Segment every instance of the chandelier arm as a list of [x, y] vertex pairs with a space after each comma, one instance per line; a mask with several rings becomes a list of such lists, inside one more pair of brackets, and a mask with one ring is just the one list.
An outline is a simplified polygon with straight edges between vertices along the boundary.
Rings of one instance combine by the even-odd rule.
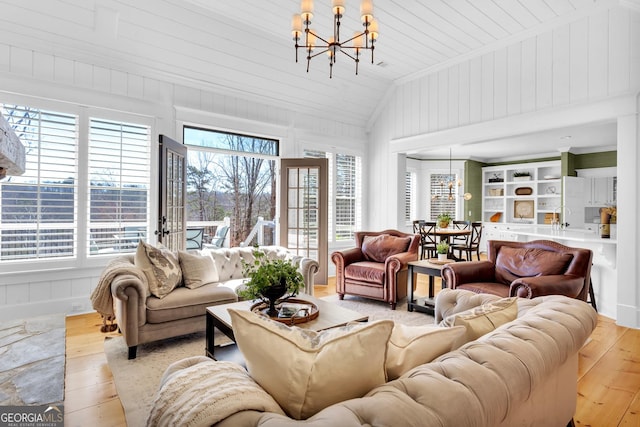
[[[350, 39], [346, 40], [343, 42], [341, 42], [341, 45], [344, 44], [348, 43], [356, 39], [357, 38], [364, 36], [366, 36], [366, 34], [365, 32], [361, 32], [363, 33], [356, 34], [352, 37]], [[340, 46], [343, 48], [355, 48], [355, 46]], [[363, 45], [362, 47], [358, 47], [361, 49], [366, 49]]]
[[359, 60], [354, 56], [353, 56], [345, 51], [341, 49], [340, 52], [352, 59], [352, 60], [357, 61]]
[[[316, 57], [329, 51], [329, 49], [328, 48], [321, 51], [307, 57], [307, 59], [311, 59]], [[315, 47], [317, 47], [316, 45]]]
[[329, 41], [326, 40], [314, 32], [312, 30], [308, 29], [307, 33], [311, 34], [323, 42], [328, 45], [330, 44]]

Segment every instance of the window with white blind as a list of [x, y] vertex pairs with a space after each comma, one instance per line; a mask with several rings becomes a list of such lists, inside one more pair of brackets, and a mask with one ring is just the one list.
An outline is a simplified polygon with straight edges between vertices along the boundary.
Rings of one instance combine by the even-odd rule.
[[26, 155], [26, 171], [23, 175], [7, 177], [0, 185], [0, 260], [4, 261], [67, 257], [75, 256], [75, 239], [77, 228], [77, 200], [78, 186], [77, 163], [77, 140], [78, 128], [76, 116], [22, 106], [2, 104], [2, 114], [13, 128], [25, 147]]
[[147, 126], [90, 118], [88, 163], [89, 187], [88, 198], [89, 216], [88, 229], [90, 254], [95, 255], [113, 252], [134, 252], [140, 239], [146, 239], [147, 235], [150, 176], [149, 163], [150, 151], [149, 136], [150, 130]]
[[430, 212], [431, 220], [435, 221], [440, 214], [447, 213], [454, 217], [457, 210], [456, 204], [458, 199], [457, 195], [458, 189], [458, 185], [452, 185], [450, 192], [449, 187], [449, 183], [455, 183], [457, 179], [455, 174], [441, 174], [430, 174], [430, 187], [431, 191], [430, 200]]
[[416, 174], [412, 172], [405, 172], [405, 208], [404, 217], [406, 225], [412, 225], [412, 220], [416, 217], [415, 208], [415, 186]]
[[304, 150], [304, 157], [313, 158], [329, 158], [329, 205], [328, 209], [329, 241], [353, 240], [355, 231], [361, 228], [361, 158], [358, 156], [309, 150]]
[[[78, 109], [77, 115], [18, 105], [0, 104], [0, 110], [17, 134], [25, 147], [26, 157], [26, 172], [20, 176], [10, 176], [0, 182], [0, 262], [38, 260], [75, 259], [81, 254], [93, 255], [133, 251], [138, 240], [147, 234], [149, 203], [150, 127], [146, 126], [88, 117], [87, 109]], [[79, 164], [79, 159], [87, 158], [89, 163]], [[87, 209], [78, 210], [86, 204], [78, 201], [87, 201]], [[87, 133], [79, 134], [82, 128], [89, 129]]]

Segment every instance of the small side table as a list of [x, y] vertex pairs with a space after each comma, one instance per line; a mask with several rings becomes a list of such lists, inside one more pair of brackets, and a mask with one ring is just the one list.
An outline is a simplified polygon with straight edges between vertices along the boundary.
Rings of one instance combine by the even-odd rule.
[[[415, 310], [433, 315], [435, 307], [434, 296], [434, 277], [441, 277], [441, 271], [445, 265], [456, 261], [450, 260], [444, 263], [434, 263], [429, 260], [420, 260], [408, 262], [408, 311], [411, 312]], [[429, 276], [429, 282], [428, 297], [422, 298], [414, 299], [414, 274], [424, 274]], [[442, 288], [446, 287], [445, 279], [442, 279]]]

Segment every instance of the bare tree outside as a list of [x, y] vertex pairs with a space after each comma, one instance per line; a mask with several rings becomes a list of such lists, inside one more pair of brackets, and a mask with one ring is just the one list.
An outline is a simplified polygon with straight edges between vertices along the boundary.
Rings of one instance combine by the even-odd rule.
[[[215, 145], [224, 148], [224, 153], [200, 150], [196, 147], [190, 146], [187, 173], [189, 220], [200, 221], [219, 221], [226, 217], [231, 217], [230, 245], [235, 247], [245, 240], [257, 222], [259, 216], [271, 221], [275, 215], [275, 172], [276, 164], [273, 158], [275, 141], [241, 135], [216, 133]], [[209, 142], [197, 144], [203, 146], [213, 144]]]

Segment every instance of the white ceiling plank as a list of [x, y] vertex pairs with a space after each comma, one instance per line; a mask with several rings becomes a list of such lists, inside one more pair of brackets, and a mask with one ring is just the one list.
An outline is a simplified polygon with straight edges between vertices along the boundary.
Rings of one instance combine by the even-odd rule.
[[525, 28], [531, 28], [539, 24], [540, 22], [536, 17], [517, 0], [494, 0], [494, 2], [517, 21]]
[[526, 8], [531, 14], [535, 16], [538, 21], [541, 22], [547, 21], [557, 17], [558, 16], [552, 8], [543, 0], [527, 0], [525, 1], [521, 1], [522, 6]]

